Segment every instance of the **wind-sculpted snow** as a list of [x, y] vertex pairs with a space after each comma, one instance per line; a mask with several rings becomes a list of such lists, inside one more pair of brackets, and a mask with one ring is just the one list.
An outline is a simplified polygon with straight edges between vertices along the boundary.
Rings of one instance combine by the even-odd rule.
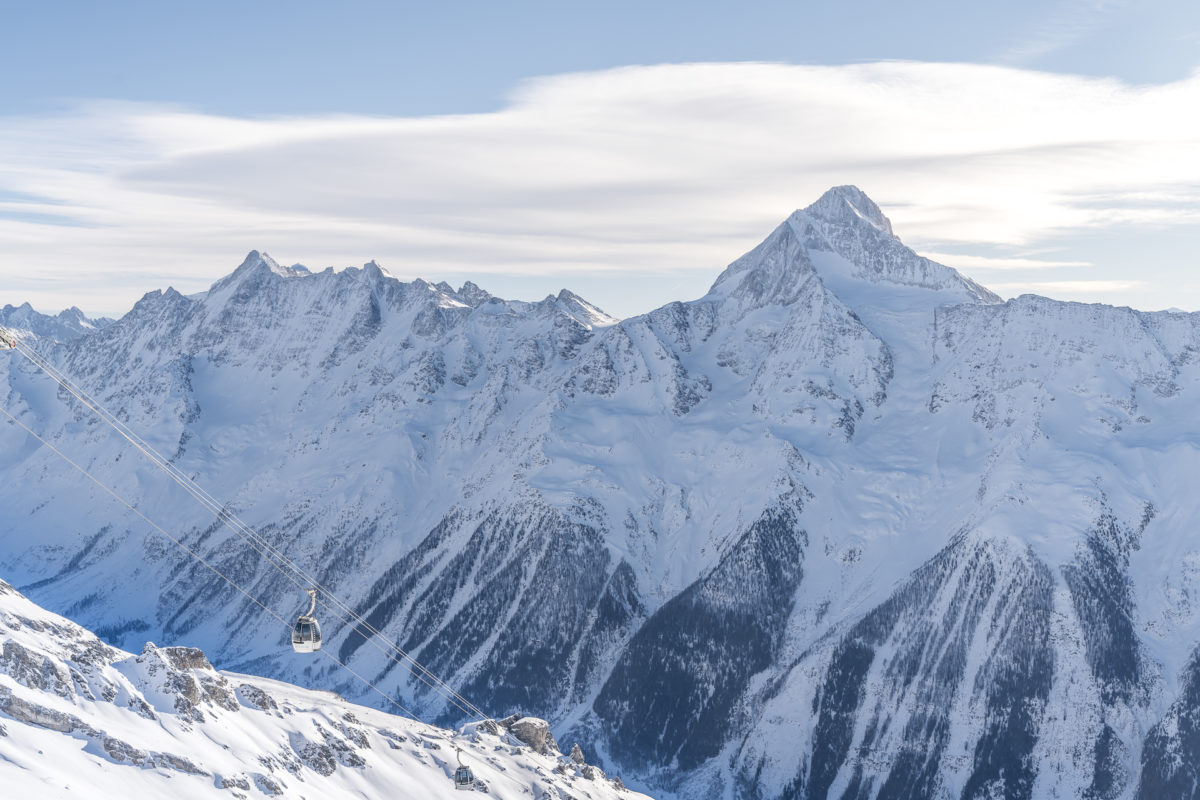
[[[316, 580], [354, 606], [371, 625], [495, 716], [532, 714], [548, 720], [555, 735], [641, 784], [686, 798], [1134, 798], [1188, 786], [1200, 624], [1200, 520], [1189, 502], [1200, 462], [1200, 316], [1019, 297], [1010, 302], [904, 246], [880, 208], [855, 187], [835, 187], [722, 271], [706, 295], [617, 322], [566, 289], [537, 302], [501, 300], [477, 286], [395, 280], [374, 263], [338, 272], [281, 266], [258, 252], [203, 294], [151, 291], [124, 319], [81, 336], [35, 342], [57, 365]], [[39, 601], [102, 632], [111, 645], [138, 649], [146, 639], [202, 647], [218, 666], [335, 690], [369, 704], [379, 698], [331, 661], [293, 656], [284, 626], [14, 427], [0, 425], [0, 566]], [[6, 408], [286, 620], [305, 609], [307, 578], [287, 578], [25, 360], [11, 351], [0, 356], [0, 393]], [[457, 725], [462, 711], [322, 604], [327, 650], [428, 718]], [[342, 753], [314, 728], [288, 753], [326, 771]], [[32, 660], [20, 674], [67, 685]]]

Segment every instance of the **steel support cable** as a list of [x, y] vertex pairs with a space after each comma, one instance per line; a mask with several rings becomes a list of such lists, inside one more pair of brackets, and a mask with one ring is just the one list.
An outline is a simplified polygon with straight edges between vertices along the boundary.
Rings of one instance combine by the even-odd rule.
[[[150, 461], [163, 470], [186, 492], [203, 505], [285, 577], [301, 590], [314, 585], [330, 597], [334, 597], [327, 589], [292, 562], [285, 555], [221, 505], [201, 487], [192, 481], [110, 412], [97, 400], [75, 385], [29, 347], [20, 347], [22, 353], [147, 457]], [[391, 646], [426, 674], [425, 676], [389, 653], [375, 636], [383, 638], [379, 631], [361, 631], [360, 625], [340, 614], [336, 607], [327, 602], [324, 606], [332, 612], [336, 620], [350, 627], [391, 661], [402, 667], [444, 700], [468, 716], [487, 717], [464, 698], [447, 695], [454, 690], [397, 646]], [[299, 581], [284, 569], [299, 574], [303, 581]], [[431, 683], [426, 675], [443, 684]]]
[[[22, 345], [19, 350], [28, 358], [128, 441], [186, 492], [203, 505], [221, 522], [229, 527], [302, 591], [308, 586], [318, 587], [327, 600], [321, 604], [333, 613], [334, 617], [360, 635], [388, 659], [401, 667], [451, 705], [468, 716], [488, 720], [488, 716], [446, 682], [385, 636], [344, 602], [231, 512], [104, 407], [98, 400], [76, 385], [27, 345]], [[387, 651], [388, 649], [408, 661], [408, 665]], [[285, 570], [300, 576], [303, 584]]]
[[256, 551], [298, 588], [305, 589], [288, 570], [303, 579], [306, 584], [319, 588], [325, 597], [324, 607], [329, 609], [336, 619], [351, 628], [384, 655], [464, 714], [486, 720], [488, 716], [453, 687], [393, 642], [346, 603], [317, 581], [225, 507], [121, 421], [98, 401], [69, 379], [33, 349], [22, 343], [18, 350], [117, 432], [189, 494]]
[[[194, 498], [216, 515], [218, 519], [229, 527], [294, 585], [303, 590], [307, 587], [285, 571], [285, 566], [304, 578], [307, 584], [316, 586], [329, 597], [336, 599], [333, 595], [243, 522], [221, 506], [206, 492], [175, 467], [93, 398], [52, 367], [28, 346], [20, 348], [22, 353], [117, 431]], [[360, 635], [391, 661], [404, 669], [448, 703], [469, 717], [474, 716], [485, 720], [489, 718], [434, 674], [398, 647], [390, 646], [414, 664], [424, 675], [398, 659], [381, 646], [380, 640], [390, 645], [389, 641], [372, 629], [374, 636], [360, 629], [360, 625], [343, 616], [330, 603], [324, 603], [336, 619]], [[378, 688], [343, 663], [337, 662], [379, 692]], [[326, 651], [322, 651], [326, 657], [337, 659]], [[427, 675], [441, 686], [430, 682]]]
[[[446, 701], [467, 715], [486, 720], [491, 718], [438, 676], [385, 636], [347, 604], [309, 575], [165, 458], [94, 398], [72, 382], [37, 352], [22, 342], [18, 342], [18, 351], [45, 372], [69, 393], [91, 410], [164, 472], [181, 488], [208, 509], [221, 522], [229, 527], [295, 585], [302, 589], [307, 588], [296, 581], [296, 574], [309, 585], [318, 588], [327, 600], [323, 605], [332, 612], [337, 620], [347, 625], [393, 662], [402, 667]], [[411, 663], [412, 667], [386, 651], [381, 644]]]
[[[289, 631], [292, 627], [290, 623], [228, 576], [181, 541], [152, 520], [132, 504], [93, 475], [86, 469], [20, 421], [6, 409], [0, 405], [0, 411], [11, 421], [90, 480], [97, 486], [119, 502], [186, 553], [196, 560], [278, 621]], [[323, 654], [346, 670], [413, 719], [424, 724], [428, 724], [416, 714], [330, 653], [322, 650]]]

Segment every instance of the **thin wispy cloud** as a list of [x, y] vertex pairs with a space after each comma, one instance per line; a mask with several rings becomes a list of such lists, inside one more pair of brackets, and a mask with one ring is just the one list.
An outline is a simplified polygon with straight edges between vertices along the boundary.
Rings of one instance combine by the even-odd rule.
[[1036, 59], [1062, 50], [1077, 44], [1111, 23], [1116, 12], [1129, 5], [1128, 0], [1061, 0], [1049, 7], [1036, 27], [1000, 57], [1000, 62], [1012, 65], [1025, 65]]
[[998, 257], [963, 254], [943, 253], [925, 250], [921, 253], [930, 259], [966, 272], [977, 270], [1038, 270], [1068, 268], [1082, 268], [1092, 266], [1091, 262], [1085, 261], [1054, 260], [1029, 257]]
[[1021, 292], [1058, 294], [1056, 293], [1102, 295], [1124, 292], [1144, 286], [1146, 282], [1134, 280], [1080, 280], [1076, 281], [1047, 281], [1000, 283], [992, 284], [996, 290], [1006, 293]]
[[[134, 291], [173, 283], [183, 291], [203, 289], [254, 247], [316, 268], [357, 264], [374, 257], [400, 277], [484, 276], [554, 275], [567, 286], [573, 274], [623, 274], [628, 313], [674, 298], [635, 295], [646, 275], [694, 275], [698, 295], [721, 267], [763, 237], [781, 219], [834, 184], [857, 183], [885, 207], [906, 242], [936, 242], [952, 253], [955, 243], [1038, 244], [1058, 234], [1122, 222], [1196, 225], [1200, 182], [1200, 76], [1157, 87], [988, 66], [896, 62], [834, 67], [763, 64], [710, 64], [634, 67], [545, 78], [522, 85], [506, 108], [493, 113], [415, 118], [338, 116], [236, 120], [165, 107], [92, 103], [55, 116], [0, 118], [0, 273], [14, 298], [110, 310], [127, 307]], [[67, 273], [74, 276], [74, 295], [55, 303]], [[1009, 258], [1008, 268], [1037, 268]]]

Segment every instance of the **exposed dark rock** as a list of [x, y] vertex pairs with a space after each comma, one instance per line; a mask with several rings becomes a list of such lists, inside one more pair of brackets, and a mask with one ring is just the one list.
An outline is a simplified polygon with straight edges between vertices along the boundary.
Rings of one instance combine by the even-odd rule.
[[544, 720], [530, 717], [523, 717], [512, 722], [507, 727], [511, 735], [541, 755], [557, 754], [559, 749], [548, 723]]
[[292, 750], [303, 765], [324, 776], [332, 775], [337, 768], [338, 760], [333, 750], [326, 744], [313, 742], [298, 734], [293, 734], [290, 741]]
[[6, 673], [18, 683], [28, 688], [44, 691], [49, 691], [62, 697], [70, 697], [74, 691], [74, 684], [69, 673], [56, 662], [45, 655], [32, 651], [15, 641], [5, 641], [0, 651], [0, 672]]
[[606, 729], [609, 751], [627, 765], [676, 764], [690, 770], [715, 755], [736, 730], [734, 710], [751, 677], [772, 664], [802, 574], [801, 559], [807, 539], [797, 520], [798, 506], [782, 505], [765, 512], [724, 555], [717, 567], [659, 610], [633, 637], [593, 706]]
[[[828, 798], [835, 776], [848, 768], [850, 779], [844, 798], [896, 798], [931, 797], [937, 794], [951, 724], [950, 711], [963, 685], [971, 687], [972, 703], [981, 706], [985, 721], [963, 792], [963, 798], [1030, 798], [1038, 768], [1032, 754], [1054, 673], [1049, 628], [1053, 605], [1053, 579], [1048, 569], [1029, 554], [1022, 556], [982, 540], [961, 538], [919, 569], [907, 583], [839, 640], [815, 699], [814, 747], [803, 771], [784, 791], [781, 798]], [[966, 673], [969, 648], [980, 630], [990, 630], [995, 645], [976, 674]], [[913, 709], [901, 733], [889, 731], [887, 709], [901, 702]], [[856, 741], [859, 720], [868, 720], [861, 741]], [[870, 685], [867, 678], [877, 670], [882, 685]], [[947, 618], [931, 609], [949, 608]]]
[[263, 711], [277, 711], [279, 707], [276, 701], [265, 691], [253, 685], [243, 683], [236, 688], [236, 696], [241, 702]]
[[1136, 794], [1137, 800], [1159, 800], [1164, 797], [1173, 800], [1195, 800], [1200, 797], [1200, 652], [1194, 652], [1183, 676], [1180, 696], [1171, 706], [1164, 717], [1150, 731], [1143, 746], [1141, 761], [1141, 773]]

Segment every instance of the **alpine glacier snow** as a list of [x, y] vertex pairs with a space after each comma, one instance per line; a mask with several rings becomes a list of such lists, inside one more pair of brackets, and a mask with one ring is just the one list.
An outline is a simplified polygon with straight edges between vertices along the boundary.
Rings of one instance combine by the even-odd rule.
[[[879, 208], [856, 187], [837, 187], [787, 219], [756, 248], [728, 266], [705, 296], [618, 322], [568, 291], [531, 303], [501, 300], [476, 287], [397, 281], [377, 266], [313, 273], [255, 254], [203, 295], [150, 292], [121, 321], [45, 349], [52, 362], [380, 630], [493, 715], [534, 714], [632, 783], [681, 798], [1196, 797], [1200, 552], [1191, 483], [1200, 471], [1200, 316], [1020, 297], [1009, 301], [904, 246]], [[0, 572], [37, 601], [94, 629], [111, 645], [137, 648], [144, 639], [201, 646], [223, 668], [329, 689], [370, 704], [372, 694], [342, 671], [291, 653], [286, 630], [12, 425], [0, 426]], [[304, 610], [302, 593], [37, 370], [11, 353], [0, 360], [3, 406], [229, 574], [285, 619]], [[334, 619], [323, 619], [327, 649], [421, 713], [454, 725], [455, 709]]]

